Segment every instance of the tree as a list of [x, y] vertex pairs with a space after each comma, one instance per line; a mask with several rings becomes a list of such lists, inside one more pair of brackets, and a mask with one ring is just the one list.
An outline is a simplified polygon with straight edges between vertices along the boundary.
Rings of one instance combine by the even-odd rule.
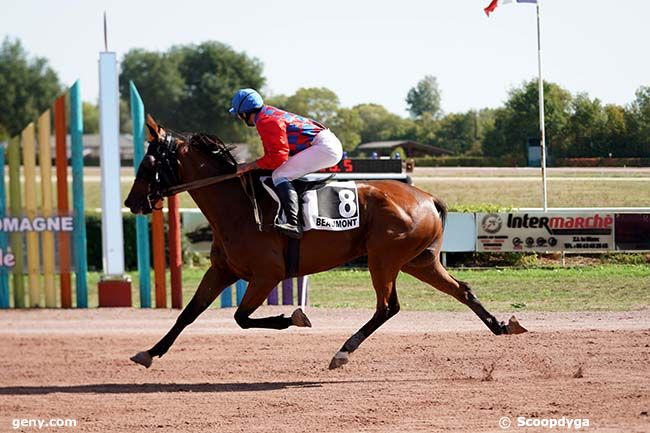
[[600, 101], [596, 98], [591, 100], [588, 95], [584, 93], [580, 93], [573, 98], [571, 103], [572, 111], [569, 122], [567, 125], [567, 142], [571, 143], [567, 151], [566, 156], [585, 156], [589, 157], [598, 156], [606, 156], [608, 151], [607, 144], [605, 140], [605, 130], [607, 122], [607, 115]]
[[[539, 137], [539, 97], [537, 80], [532, 80], [523, 84], [522, 87], [511, 90], [504, 108], [498, 109], [495, 113], [493, 128], [486, 132], [483, 148], [487, 156], [511, 156], [523, 162], [526, 154], [525, 149], [529, 137]], [[544, 82], [545, 127], [546, 131], [546, 143], [555, 156], [564, 156], [570, 146], [566, 139], [566, 127], [569, 121], [571, 113], [571, 95], [568, 91], [553, 83]]]
[[358, 112], [352, 109], [344, 108], [340, 108], [332, 120], [330, 126], [342, 143], [344, 151], [353, 151], [361, 142], [361, 130], [364, 125]]
[[24, 127], [30, 122], [36, 120], [39, 115], [53, 104], [54, 100], [62, 90], [57, 74], [48, 64], [47, 60], [43, 58], [30, 58], [19, 40], [13, 40], [5, 38], [0, 48], [0, 108], [0, 138], [19, 134]]
[[628, 128], [628, 114], [623, 106], [612, 104], [608, 104], [604, 108], [606, 119], [604, 140], [607, 144], [607, 156], [611, 155], [616, 157], [624, 155], [627, 148], [631, 145]]
[[311, 118], [328, 125], [332, 122], [339, 108], [339, 98], [334, 92], [324, 87], [318, 88], [300, 88], [292, 95], [287, 98], [284, 107], [288, 111]]
[[85, 134], [95, 134], [99, 133], [99, 111], [97, 105], [87, 102], [83, 102], [82, 108], [83, 114], [83, 130]]
[[645, 156], [650, 156], [650, 86], [641, 86], [635, 93], [635, 100], [630, 104], [628, 118], [629, 119], [630, 131], [629, 139], [631, 143], [625, 150], [625, 156], [634, 156], [638, 157]]
[[414, 126], [412, 121], [403, 118], [395, 114], [391, 113], [382, 106], [378, 104], [361, 104], [352, 108], [357, 112], [361, 119], [362, 123], [362, 127], [360, 133], [362, 143], [377, 141], [395, 140], [411, 138], [414, 133]]
[[456, 154], [462, 154], [467, 152], [473, 145], [475, 138], [476, 121], [474, 112], [469, 112], [465, 113], [453, 113], [447, 115], [439, 121], [439, 125], [437, 129], [433, 143], [438, 146], [452, 151]]
[[227, 141], [245, 141], [255, 133], [231, 117], [228, 111], [231, 99], [237, 89], [247, 87], [261, 89], [265, 80], [262, 74], [262, 65], [257, 59], [248, 57], [245, 53], [238, 53], [228, 46], [219, 42], [209, 41], [197, 45], [175, 46], [165, 53], [149, 52], [142, 50], [131, 50], [123, 58], [120, 79], [120, 91], [123, 99], [128, 99], [129, 91], [129, 81], [133, 80], [137, 87], [148, 111], [169, 127], [189, 131], [201, 131], [215, 134]]
[[431, 75], [426, 75], [423, 79], [418, 82], [416, 86], [410, 89], [406, 98], [407, 106], [408, 110], [413, 118], [418, 118], [428, 111], [436, 119], [441, 116], [441, 93], [438, 85], [437, 78]]

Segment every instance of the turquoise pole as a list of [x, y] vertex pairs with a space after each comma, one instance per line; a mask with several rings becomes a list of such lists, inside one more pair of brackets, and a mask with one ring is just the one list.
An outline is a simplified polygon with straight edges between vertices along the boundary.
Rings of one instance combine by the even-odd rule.
[[221, 292], [220, 296], [221, 308], [226, 308], [231, 307], [233, 306], [232, 301], [232, 287], [228, 286]]
[[75, 271], [75, 279], [77, 303], [77, 308], [88, 308], [87, 261], [87, 247], [83, 177], [83, 116], [81, 94], [79, 81], [76, 81], [70, 90], [70, 122], [71, 152], [71, 161], [73, 180], [72, 184], [74, 221], [73, 244]]
[[[151, 269], [150, 248], [148, 222], [148, 217], [141, 215], [136, 215], [137, 260], [139, 275], [140, 299], [142, 308], [151, 308], [151, 280], [150, 275]], [[144, 156], [144, 104], [134, 83], [130, 81], [130, 99], [133, 133], [134, 167], [136, 174], [139, 166]]]
[[247, 282], [243, 280], [238, 280], [236, 283], [236, 289], [237, 305], [240, 305], [246, 291], [247, 287]]
[[[6, 143], [2, 142], [0, 146], [0, 218], [5, 217], [6, 207], [5, 175], [5, 153]], [[0, 263], [0, 308], [4, 309], [9, 308], [9, 295], [8, 272], [3, 263]], [[6, 232], [0, 230], [0, 250], [3, 256], [7, 253], [8, 241]]]

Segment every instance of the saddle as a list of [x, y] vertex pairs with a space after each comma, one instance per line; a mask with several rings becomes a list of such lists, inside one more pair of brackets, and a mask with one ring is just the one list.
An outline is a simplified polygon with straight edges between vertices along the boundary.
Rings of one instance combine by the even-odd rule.
[[[277, 192], [271, 178], [271, 171], [255, 171], [241, 179], [247, 179], [244, 183], [244, 189], [249, 197], [253, 206], [254, 217], [260, 231], [268, 231], [275, 230], [274, 225], [277, 220], [282, 221], [284, 217], [280, 204]], [[304, 178], [298, 179], [292, 182], [299, 197], [299, 222], [304, 225], [303, 216], [303, 204], [305, 195], [311, 191], [316, 191], [323, 188], [333, 179], [334, 175], [331, 175], [313, 180]], [[299, 275], [300, 240], [296, 239], [288, 238], [288, 244], [285, 259], [286, 277], [291, 278]], [[276, 208], [271, 224], [264, 224], [263, 218], [263, 214], [260, 210], [257, 197], [264, 193], [268, 194], [275, 202]]]
[[[271, 175], [272, 171], [266, 170], [255, 170], [247, 177], [249, 185], [244, 185], [244, 188], [252, 203], [256, 222], [258, 226], [258, 231], [268, 231], [273, 230], [275, 221], [284, 221], [285, 217], [279, 204], [279, 200], [276, 189], [272, 182]], [[325, 187], [328, 183], [332, 182], [335, 175], [332, 174], [314, 179], [303, 178], [295, 179], [292, 183], [299, 197], [299, 220], [303, 224], [303, 209], [304, 199], [307, 193], [311, 191], [317, 191]], [[263, 194], [267, 194], [276, 202], [276, 209], [273, 220], [270, 223], [264, 224], [263, 214], [260, 210], [258, 199]]]

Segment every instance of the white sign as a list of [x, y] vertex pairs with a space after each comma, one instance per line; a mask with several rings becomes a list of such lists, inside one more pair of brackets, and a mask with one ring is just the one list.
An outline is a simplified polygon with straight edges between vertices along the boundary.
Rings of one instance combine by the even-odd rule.
[[597, 212], [561, 213], [527, 212], [529, 213], [481, 213], [476, 216], [477, 229], [476, 250], [483, 252], [527, 252], [566, 251], [597, 252], [614, 250], [613, 234], [614, 230], [614, 214]]

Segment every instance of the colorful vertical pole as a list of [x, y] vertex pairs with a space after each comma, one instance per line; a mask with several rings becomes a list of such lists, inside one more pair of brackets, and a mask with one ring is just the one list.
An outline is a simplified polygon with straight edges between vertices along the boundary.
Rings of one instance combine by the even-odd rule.
[[[38, 125], [39, 161], [41, 180], [41, 201], [42, 215], [47, 218], [53, 216], [52, 177], [50, 138], [51, 132], [50, 125], [51, 121], [50, 111], [46, 110], [39, 118]], [[53, 308], [57, 306], [57, 302], [55, 282], [55, 259], [54, 232], [48, 231], [42, 232], [42, 248], [45, 300], [45, 306], [49, 308]]]
[[[148, 217], [143, 215], [136, 215], [137, 262], [139, 277], [140, 303], [142, 308], [151, 308], [151, 277], [150, 279], [151, 266], [148, 221]], [[130, 100], [132, 120], [133, 135], [134, 167], [136, 175], [139, 166], [144, 157], [145, 152], [144, 147], [144, 105], [137, 89], [132, 81], [130, 83]]]
[[[34, 123], [30, 123], [23, 131], [21, 135], [25, 184], [25, 216], [32, 222], [36, 216], [36, 179], [35, 150], [36, 146], [35, 141], [35, 128]], [[40, 255], [39, 244], [39, 233], [35, 231], [28, 231], [26, 234], [27, 258], [28, 282], [29, 306], [34, 307], [41, 307]]]
[[[7, 154], [9, 166], [10, 200], [10, 206], [11, 216], [20, 217], [22, 213], [21, 186], [20, 179], [20, 156], [19, 139], [17, 138], [11, 140], [7, 150]], [[23, 276], [24, 266], [23, 245], [22, 234], [14, 231], [11, 235], [11, 241], [12, 251], [15, 257], [15, 265], [13, 269], [13, 279], [12, 279], [14, 294], [14, 307], [19, 308], [25, 308], [24, 280]]]
[[[54, 107], [55, 129], [55, 141], [56, 145], [55, 149], [57, 188], [57, 207], [59, 216], [65, 216], [69, 215], [68, 183], [67, 173], [68, 169], [68, 162], [66, 141], [67, 135], [65, 101], [66, 97], [63, 94], [56, 99]], [[58, 237], [59, 241], [58, 248], [61, 301], [62, 308], [72, 308], [71, 282], [70, 267], [71, 261], [70, 236], [70, 232], [60, 231]]]
[[308, 301], [307, 297], [308, 293], [308, 281], [309, 277], [306, 275], [298, 278], [298, 303], [304, 310]]
[[293, 305], [293, 279], [289, 278], [282, 281], [282, 305]]
[[100, 128], [100, 147], [102, 203], [102, 220], [103, 274], [98, 286], [99, 307], [131, 307], [131, 280], [125, 275], [124, 260], [123, 227], [121, 208], [119, 125], [119, 102], [117, 61], [115, 52], [101, 52], [99, 59], [99, 83], [100, 97], [99, 106]]
[[177, 195], [173, 195], [168, 198], [168, 219], [169, 229], [168, 233], [170, 274], [171, 292], [171, 298], [172, 308], [180, 309], [183, 307], [182, 294], [182, 260], [181, 237], [181, 231], [179, 201]]
[[232, 290], [231, 286], [229, 286], [224, 289], [220, 295], [220, 300], [221, 308], [228, 308], [233, 306], [232, 303]]
[[277, 286], [273, 288], [269, 295], [267, 299], [268, 305], [278, 305], [278, 290]]
[[[8, 253], [7, 247], [8, 247], [7, 235], [4, 230], [0, 230], [0, 251], [3, 258], [0, 264], [0, 308], [5, 309], [10, 307], [9, 293], [8, 273], [5, 259]], [[0, 179], [3, 179], [0, 182], [0, 218], [4, 218], [6, 215], [6, 206], [5, 175], [5, 151], [7, 144], [6, 142], [0, 142]]]
[[154, 274], [155, 296], [155, 302], [156, 308], [166, 308], [166, 286], [165, 263], [165, 251], [164, 228], [164, 218], [162, 208], [162, 203], [158, 202], [155, 207], [158, 209], [152, 211], [152, 244], [153, 252]]
[[73, 204], [74, 220], [73, 243], [75, 270], [75, 284], [78, 308], [88, 308], [87, 267], [87, 247], [84, 194], [83, 171], [83, 116], [81, 94], [79, 81], [76, 81], [70, 90], [70, 123], [69, 127], [71, 142], [71, 160], [73, 180]]
[[247, 287], [247, 282], [243, 280], [238, 280], [236, 283], [236, 289], [237, 305], [240, 305], [246, 291]]

